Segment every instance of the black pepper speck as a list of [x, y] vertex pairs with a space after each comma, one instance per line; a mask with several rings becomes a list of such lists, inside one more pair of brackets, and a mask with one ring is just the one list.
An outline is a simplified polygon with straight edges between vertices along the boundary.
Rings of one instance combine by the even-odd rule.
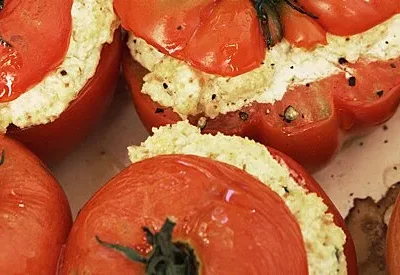
[[353, 76], [349, 78], [348, 81], [348, 85], [352, 87], [356, 86], [356, 78]]
[[242, 111], [242, 112], [239, 113], [239, 118], [243, 121], [247, 121], [249, 117], [248, 113]]
[[383, 90], [380, 90], [376, 92], [376, 93], [379, 98], [383, 96], [384, 92]]
[[389, 129], [387, 125], [383, 125], [383, 127], [382, 127], [384, 131], [387, 131]]

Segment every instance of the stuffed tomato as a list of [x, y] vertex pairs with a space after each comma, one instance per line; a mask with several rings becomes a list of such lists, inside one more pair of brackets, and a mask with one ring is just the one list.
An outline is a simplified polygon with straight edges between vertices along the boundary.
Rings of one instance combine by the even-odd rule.
[[386, 255], [387, 265], [389, 274], [394, 275], [400, 273], [400, 197], [398, 197], [397, 201], [394, 207], [391, 218], [389, 223], [386, 244]]
[[118, 24], [111, 0], [60, 0], [54, 1], [40, 0], [32, 1], [6, 0], [1, 2], [0, 11], [0, 131], [19, 140], [45, 161], [49, 163], [59, 160], [74, 148], [90, 131], [100, 119], [109, 105], [113, 96], [118, 78], [121, 49], [121, 42]]
[[[352, 240], [338, 211], [317, 183], [299, 165], [282, 153], [241, 137], [202, 135], [199, 129], [186, 122], [180, 122], [175, 125], [160, 128], [140, 146], [129, 147], [129, 155], [133, 164], [118, 175], [95, 194], [80, 212], [72, 228], [60, 266], [60, 274], [128, 274], [265, 274], [266, 269], [271, 274], [357, 274], [355, 251]], [[164, 273], [169, 269], [181, 270], [177, 273]]]
[[59, 256], [72, 225], [72, 218], [67, 198], [58, 183], [37, 157], [27, 149], [17, 142], [7, 137], [0, 136], [0, 150], [1, 154], [0, 167], [0, 242], [2, 246], [0, 253], [0, 266], [1, 274], [33, 274], [54, 275], [57, 269]]
[[139, 116], [147, 129], [175, 122], [187, 118], [192, 124], [201, 127], [204, 133], [222, 133], [249, 137], [286, 153], [309, 169], [314, 170], [326, 164], [336, 153], [347, 136], [366, 133], [375, 126], [388, 120], [395, 112], [400, 101], [400, 2], [392, 0], [380, 1], [337, 1], [325, 0], [311, 1], [223, 0], [176, 1], [171, 5], [155, 0], [148, 5], [136, 0], [115, 0], [114, 5], [123, 25], [130, 33], [123, 59], [124, 72]]

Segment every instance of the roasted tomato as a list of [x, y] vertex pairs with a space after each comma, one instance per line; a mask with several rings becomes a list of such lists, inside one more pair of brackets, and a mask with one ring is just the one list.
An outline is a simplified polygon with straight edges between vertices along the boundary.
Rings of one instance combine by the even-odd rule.
[[339, 1], [333, 0], [270, 1], [264, 0], [224, 0], [220, 1], [212, 0], [196, 0], [188, 1], [178, 0], [171, 2], [152, 0], [144, 2], [140, 0], [114, 0], [115, 8], [122, 21], [122, 26], [137, 36], [142, 38], [162, 52], [184, 60], [200, 70], [219, 75], [234, 76], [258, 67], [265, 57], [265, 44], [271, 46], [277, 43], [284, 36], [295, 45], [311, 48], [320, 43], [325, 43], [325, 32], [341, 35], [350, 35], [362, 32], [388, 19], [395, 14], [400, 12], [400, 3], [396, 0], [374, 1], [352, 0]]
[[[37, 1], [27, 1], [10, 0], [1, 2], [3, 8], [0, 12], [0, 37], [1, 41], [0, 68], [0, 102], [9, 103], [18, 98], [56, 69], [63, 61], [69, 46], [72, 28], [71, 8], [74, 1], [70, 0], [51, 2], [43, 0]], [[51, 164], [65, 157], [79, 142], [83, 140], [99, 121], [110, 104], [119, 78], [119, 67], [121, 48], [121, 35], [117, 29], [112, 43], [103, 46], [99, 63], [94, 74], [79, 92], [75, 100], [71, 101], [68, 106], [56, 119], [52, 118], [52, 122], [26, 127], [18, 127], [12, 124], [7, 129], [6, 134], [20, 141], [47, 163]], [[49, 94], [55, 93], [49, 90]], [[65, 71], [60, 72], [64, 75]]]
[[0, 136], [0, 151], [2, 152], [0, 165], [0, 240], [2, 247], [0, 254], [0, 269], [2, 274], [45, 274], [52, 275], [56, 272], [61, 249], [65, 242], [72, 224], [71, 214], [67, 198], [58, 183], [39, 159], [20, 144], [7, 137]]
[[[308, 268], [305, 247], [298, 223], [282, 199], [260, 182], [245, 172], [229, 165], [200, 157], [184, 155], [169, 155], [156, 157], [133, 164], [112, 180], [94, 195], [79, 214], [70, 234], [60, 265], [60, 274], [82, 273], [103, 274], [164, 274], [166, 270], [179, 269], [182, 274], [264, 274], [266, 269], [273, 274], [308, 274]], [[344, 222], [331, 202], [313, 180], [289, 160], [288, 165], [293, 165], [293, 174], [300, 180], [304, 180], [305, 186], [323, 197], [338, 225], [345, 229]], [[347, 235], [346, 251], [348, 274], [356, 274], [356, 261], [351, 237]], [[288, 158], [279, 153], [272, 151], [279, 160]]]
[[[349, 137], [365, 133], [375, 126], [384, 122], [393, 116], [400, 102], [400, 57], [390, 62], [359, 63], [349, 66], [357, 71], [356, 77], [357, 85], [353, 87], [346, 81], [344, 72], [310, 84], [297, 86], [286, 92], [282, 100], [271, 104], [254, 103], [237, 111], [218, 116], [214, 119], [208, 119], [203, 129], [204, 133], [214, 133], [221, 132], [231, 135], [247, 136], [266, 145], [276, 148], [292, 157], [310, 171], [315, 171], [328, 163], [340, 148], [343, 142]], [[127, 49], [123, 56], [123, 66], [125, 78], [130, 89], [136, 110], [145, 127], [150, 131], [154, 127], [170, 124], [180, 121], [181, 117], [170, 108], [166, 108], [155, 102], [150, 97], [142, 92], [143, 76], [149, 72], [134, 60]], [[192, 124], [197, 125], [200, 116], [188, 117]]]
[[[27, 89], [41, 81], [49, 72], [57, 67], [63, 60], [68, 48], [71, 32], [71, 26], [72, 22], [71, 11], [73, 0], [59, 0], [51, 2], [44, 0], [27, 1], [11, 0], [2, 0], [0, 8], [0, 20], [1, 24], [0, 29], [0, 69], [0, 102], [9, 101], [16, 98], [26, 91]], [[57, 47], [50, 47], [47, 45], [57, 45]]]
[[[272, 1], [256, 0], [252, 1], [222, 0], [174, 1], [172, 6], [161, 1], [144, 2], [136, 0], [116, 0], [114, 4], [123, 26], [136, 37], [145, 40], [152, 48], [145, 48], [143, 56], [136, 51], [136, 58], [143, 64], [143, 60], [148, 53], [155, 50], [179, 60], [183, 60], [193, 73], [201, 72], [198, 82], [203, 89], [216, 85], [216, 94], [205, 97], [204, 90], [191, 90], [176, 80], [175, 88], [183, 90], [182, 94], [193, 93], [193, 98], [199, 98], [197, 102], [189, 102], [193, 109], [183, 114], [173, 108], [185, 99], [172, 95], [163, 104], [159, 101], [164, 91], [155, 89], [153, 98], [150, 91], [143, 89], [143, 76], [149, 73], [132, 59], [136, 48], [126, 52], [123, 58], [124, 74], [133, 96], [133, 100], [140, 118], [147, 129], [179, 121], [183, 117], [188, 117], [192, 124], [201, 126], [205, 134], [221, 132], [232, 135], [246, 136], [285, 152], [311, 171], [319, 170], [334, 156], [347, 136], [364, 134], [390, 118], [395, 112], [400, 102], [400, 56], [395, 54], [389, 58], [385, 58], [390, 52], [383, 47], [392, 43], [399, 43], [396, 24], [392, 25], [388, 42], [380, 39], [375, 52], [377, 56], [371, 59], [369, 54], [363, 56], [361, 51], [358, 58], [348, 61], [345, 57], [354, 57], [354, 49], [359, 43], [349, 46], [346, 41], [353, 41], [352, 35], [365, 42], [365, 49], [374, 48], [365, 32], [380, 27], [372, 36], [380, 38], [387, 29], [382, 25], [400, 13], [400, 2], [395, 0], [375, 1], [335, 1], [329, 0], [307, 1]], [[327, 60], [336, 72], [319, 77], [312, 76], [324, 70], [324, 63], [318, 71], [311, 69], [318, 67], [319, 63], [304, 66], [290, 78], [286, 79], [284, 75], [291, 75], [290, 69], [283, 73], [263, 86], [253, 90], [252, 81], [244, 92], [243, 83], [236, 88], [228, 87], [221, 91], [219, 84], [263, 68], [263, 72], [254, 73], [254, 78], [261, 78], [260, 73], [274, 71], [266, 77], [273, 79], [277, 73], [276, 68], [288, 68], [292, 69], [322, 55], [327, 57], [318, 59], [323, 63]], [[310, 55], [303, 59], [296, 54], [288, 59], [292, 64], [282, 63], [289, 48], [284, 48], [280, 59], [271, 51], [281, 43], [292, 49], [294, 53]], [[169, 81], [166, 69], [153, 76], [153, 82], [146, 87], [158, 87]], [[257, 98], [258, 93], [263, 92], [268, 99], [277, 90], [276, 85], [290, 83], [282, 89], [283, 95], [271, 101]], [[213, 115], [207, 114], [208, 110], [219, 110], [218, 103], [227, 106], [236, 106], [241, 105]], [[220, 82], [204, 83], [211, 80], [205, 73], [221, 78]], [[237, 96], [230, 101], [224, 100], [232, 94]], [[252, 89], [256, 98], [246, 96]], [[248, 82], [249, 78], [244, 78], [235, 82]], [[325, 54], [320, 51], [330, 46]], [[268, 60], [269, 56], [273, 56], [274, 62]], [[170, 94], [178, 93], [171, 89]], [[269, 91], [272, 85], [275, 91]]]
[[389, 274], [395, 275], [400, 273], [400, 196], [397, 200], [395, 207], [393, 211], [389, 225], [387, 236], [386, 250], [386, 254], [388, 270]]

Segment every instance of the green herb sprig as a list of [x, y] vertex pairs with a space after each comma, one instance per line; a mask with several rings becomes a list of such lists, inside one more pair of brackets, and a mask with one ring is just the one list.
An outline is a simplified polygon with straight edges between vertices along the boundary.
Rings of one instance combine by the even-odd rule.
[[167, 218], [160, 231], [156, 233], [152, 233], [149, 228], [145, 227], [142, 228], [145, 233], [147, 241], [153, 248], [148, 257], [143, 256], [137, 251], [131, 248], [117, 244], [109, 243], [102, 240], [97, 236], [95, 237], [98, 243], [104, 247], [112, 249], [122, 253], [129, 259], [132, 261], [141, 263], [146, 265], [146, 275], [199, 275], [199, 264], [194, 253], [194, 251], [188, 244], [180, 242], [172, 242], [172, 236], [173, 230], [176, 224]]
[[263, 33], [266, 44], [268, 48], [272, 47], [282, 40], [283, 36], [283, 27], [280, 21], [281, 21], [280, 15], [281, 13], [282, 5], [287, 5], [291, 8], [314, 19], [318, 19], [318, 17], [304, 10], [303, 8], [296, 5], [290, 0], [253, 0], [253, 4], [260, 21], [260, 25]]

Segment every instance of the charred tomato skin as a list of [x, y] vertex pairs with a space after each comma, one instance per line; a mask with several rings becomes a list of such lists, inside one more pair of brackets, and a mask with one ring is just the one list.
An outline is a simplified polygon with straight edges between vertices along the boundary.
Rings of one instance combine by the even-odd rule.
[[52, 122], [45, 124], [24, 128], [19, 128], [14, 126], [10, 126], [7, 131], [7, 135], [18, 140], [24, 144], [47, 164], [52, 165], [61, 160], [69, 153], [90, 133], [103, 117], [113, 98], [119, 78], [120, 66], [120, 59], [122, 50], [121, 31], [116, 29], [112, 43], [104, 45], [101, 53], [101, 57], [95, 73], [80, 91], [78, 96], [60, 116]]
[[399, 251], [400, 243], [400, 196], [398, 196], [389, 224], [388, 228], [386, 244], [386, 258], [388, 269], [389, 274], [393, 274], [394, 275], [400, 273], [400, 249]]

